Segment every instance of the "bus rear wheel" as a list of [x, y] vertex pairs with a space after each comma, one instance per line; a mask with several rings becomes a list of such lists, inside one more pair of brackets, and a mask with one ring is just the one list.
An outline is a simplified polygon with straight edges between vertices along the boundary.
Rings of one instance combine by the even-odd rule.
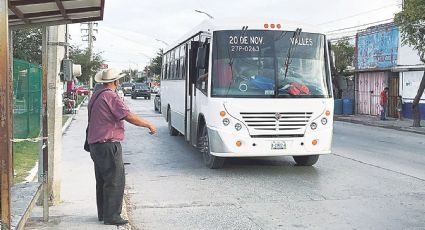
[[168, 121], [168, 126], [169, 134], [172, 136], [176, 136], [180, 133], [172, 126], [171, 119], [171, 109], [168, 109], [167, 115]]
[[212, 155], [210, 152], [209, 139], [208, 134], [208, 130], [206, 125], [203, 126], [202, 132], [198, 140], [198, 145], [203, 156], [204, 162], [207, 167], [211, 169], [217, 169], [222, 168], [224, 164], [225, 158]]
[[298, 166], [311, 166], [315, 164], [318, 160], [319, 159], [319, 155], [309, 155], [305, 156], [293, 156], [294, 161], [295, 161]]

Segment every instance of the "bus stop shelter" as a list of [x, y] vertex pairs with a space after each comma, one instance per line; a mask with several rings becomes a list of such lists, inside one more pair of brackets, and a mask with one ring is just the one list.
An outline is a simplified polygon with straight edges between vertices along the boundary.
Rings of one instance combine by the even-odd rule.
[[42, 149], [42, 172], [43, 178], [47, 178], [48, 173], [48, 156], [49, 156], [47, 136], [48, 136], [47, 107], [47, 65], [49, 58], [46, 51], [48, 46], [46, 35], [47, 27], [59, 25], [103, 20], [105, 0], [0, 0], [0, 218], [0, 229], [22, 229], [37, 199], [43, 194], [43, 220], [48, 221], [48, 188], [46, 179], [27, 187], [30, 191], [31, 195], [29, 199], [24, 197], [15, 199], [21, 202], [27, 202], [24, 208], [19, 213], [15, 213], [11, 204], [14, 196], [21, 191], [13, 186], [12, 146], [13, 136], [13, 90], [11, 42], [10, 31], [16, 29], [27, 27], [42, 27], [43, 32], [42, 51], [42, 130], [41, 142], [43, 142]]

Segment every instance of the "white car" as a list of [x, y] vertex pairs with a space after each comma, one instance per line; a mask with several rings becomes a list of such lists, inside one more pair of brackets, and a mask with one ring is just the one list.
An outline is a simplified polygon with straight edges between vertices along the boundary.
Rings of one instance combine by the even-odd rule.
[[117, 91], [117, 93], [120, 97], [120, 99], [121, 97], [124, 102], [124, 93], [122, 89], [117, 89], [116, 93]]
[[125, 82], [121, 84], [122, 92], [123, 90], [124, 95], [130, 95], [132, 91], [132, 88], [134, 84], [129, 82]]

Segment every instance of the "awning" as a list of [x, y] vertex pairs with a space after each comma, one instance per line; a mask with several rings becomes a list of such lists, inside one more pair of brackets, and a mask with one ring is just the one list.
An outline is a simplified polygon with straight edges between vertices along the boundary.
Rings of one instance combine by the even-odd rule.
[[394, 72], [400, 72], [417, 71], [424, 71], [425, 69], [425, 65], [405, 65], [401, 66], [397, 66], [392, 68], [391, 71]]
[[103, 20], [104, 8], [105, 0], [8, 0], [8, 11], [9, 25], [11, 28], [29, 25], [45, 25], [47, 26], [65, 24], [77, 23]]
[[359, 69], [354, 69], [344, 70], [344, 73], [352, 74], [356, 73], [367, 72], [381, 72], [386, 71], [395, 72], [399, 72], [418, 71], [424, 71], [425, 69], [425, 65], [399, 65], [397, 66], [385, 68], [379, 68]]

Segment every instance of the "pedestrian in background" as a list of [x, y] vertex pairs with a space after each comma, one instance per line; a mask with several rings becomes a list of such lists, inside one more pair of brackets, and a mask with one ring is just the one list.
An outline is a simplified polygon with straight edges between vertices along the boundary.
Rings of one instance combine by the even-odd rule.
[[385, 87], [383, 91], [380, 94], [380, 99], [379, 103], [381, 107], [381, 114], [380, 119], [383, 120], [387, 120], [386, 118], [388, 107], [388, 92], [389, 88], [387, 87]]
[[123, 101], [116, 92], [121, 77], [120, 72], [114, 69], [105, 69], [96, 74], [95, 79], [97, 83], [103, 83], [103, 87], [95, 92], [91, 98], [88, 107], [89, 120], [87, 141], [90, 147], [90, 154], [94, 163], [96, 183], [96, 193], [98, 217], [99, 221], [104, 221], [104, 225], [123, 225], [128, 223], [128, 220], [123, 219], [120, 215], [121, 213], [125, 182], [124, 164], [122, 158], [122, 148], [120, 143], [124, 138], [124, 120], [134, 125], [150, 129], [150, 134], [156, 134], [156, 127], [151, 123], [130, 112], [129, 108], [125, 105]]
[[399, 95], [397, 98], [397, 104], [396, 108], [398, 113], [398, 120], [403, 120], [402, 115], [402, 96]]

